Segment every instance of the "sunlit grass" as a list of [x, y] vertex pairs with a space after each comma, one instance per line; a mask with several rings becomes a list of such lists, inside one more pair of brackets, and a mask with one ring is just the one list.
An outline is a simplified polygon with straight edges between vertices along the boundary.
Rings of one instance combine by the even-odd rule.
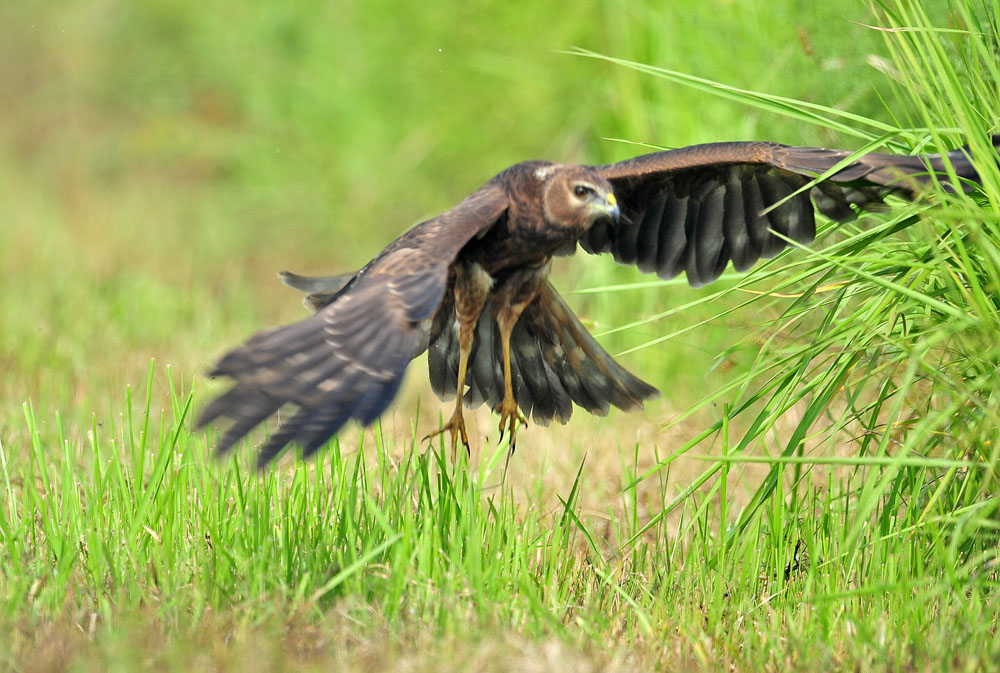
[[[32, 55], [0, 82], [0, 180], [15, 197], [0, 235], [0, 387], [0, 667], [13, 669], [442, 670], [463, 663], [478, 670], [978, 670], [1000, 661], [997, 635], [1000, 516], [997, 490], [1000, 255], [1000, 173], [987, 145], [997, 123], [996, 7], [968, 4], [927, 18], [918, 4], [901, 1], [854, 19], [889, 29], [844, 28], [837, 3], [800, 9], [795, 3], [697, 3], [687, 13], [613, 2], [585, 3], [555, 19], [540, 7], [455, 15], [444, 5], [406, 11], [388, 2], [308, 13], [290, 5], [210, 14], [194, 3], [109, 4], [103, 13], [78, 4], [57, 15], [31, 8], [32, 33], [3, 28], [6, 48]], [[934, 194], [912, 206], [895, 200], [893, 213], [822, 230], [819, 242], [698, 291], [637, 276], [600, 259], [561, 260], [555, 281], [610, 350], [665, 392], [664, 403], [604, 420], [574, 416], [568, 428], [526, 428], [508, 473], [492, 419], [472, 417], [483, 439], [455, 464], [443, 446], [419, 440], [441, 412], [417, 393], [425, 374], [417, 362], [398, 407], [367, 433], [348, 428], [309, 464], [290, 459], [261, 474], [252, 469], [252, 446], [221, 462], [211, 457], [216, 431], [192, 432], [192, 415], [218, 385], [195, 376], [219, 351], [258, 328], [303, 315], [272, 274], [282, 268], [330, 273], [355, 267], [411, 222], [447, 207], [509, 162], [535, 156], [599, 162], [643, 151], [601, 136], [654, 145], [758, 137], [803, 144], [885, 144], [895, 150], [935, 151], [968, 142], [986, 189], [973, 197]], [[866, 75], [873, 52], [898, 85], [875, 96]], [[739, 46], [738, 52], [710, 48], [705, 35]]]
[[[14, 629], [9, 656], [25, 662], [54, 617], [89, 631], [105, 657], [119, 651], [114, 633], [141, 635], [146, 627], [205, 642], [204, 628], [221, 639], [270, 637], [281, 614], [295, 619], [291, 633], [314, 630], [320, 660], [335, 659], [345, 619], [373, 638], [407, 638], [415, 627], [476, 643], [492, 628], [530, 639], [567, 638], [579, 647], [606, 649], [644, 667], [698, 661], [754, 669], [778, 658], [806, 671], [821, 663], [948, 658], [956, 637], [985, 648], [963, 653], [969, 663], [992, 655], [996, 556], [982, 545], [982, 529], [996, 531], [996, 501], [975, 500], [936, 508], [922, 485], [950, 470], [972, 471], [981, 467], [911, 457], [888, 465], [906, 476], [893, 498], [876, 497], [859, 530], [856, 508], [866, 507], [865, 488], [884, 478], [885, 461], [842, 459], [835, 470], [799, 470], [801, 463], [771, 461], [775, 490], [747, 515], [745, 527], [718, 509], [727, 481], [685, 495], [672, 522], [653, 518], [632, 485], [622, 491], [628, 514], [611, 519], [582, 512], [578, 504], [585, 462], [555, 508], [518, 500], [485, 455], [481, 464], [451, 464], [435, 450], [405, 450], [400, 461], [377, 427], [373, 444], [344, 451], [336, 444], [312, 463], [298, 462], [258, 475], [248, 457], [218, 463], [209, 458], [208, 436], [189, 432], [192, 392], [174, 389], [162, 412], [151, 406], [153, 369], [149, 390], [122, 402], [122, 415], [95, 422], [90, 436], [47, 444], [42, 424], [27, 406], [25, 422], [34, 441], [30, 454], [2, 462], [2, 482], [8, 496], [0, 521], [5, 543], [0, 575], [5, 578], [3, 623]], [[148, 649], [147, 658], [179, 657], [174, 646]], [[661, 509], [667, 500], [665, 480], [653, 492]], [[636, 465], [623, 455], [623, 478], [636, 474]]]

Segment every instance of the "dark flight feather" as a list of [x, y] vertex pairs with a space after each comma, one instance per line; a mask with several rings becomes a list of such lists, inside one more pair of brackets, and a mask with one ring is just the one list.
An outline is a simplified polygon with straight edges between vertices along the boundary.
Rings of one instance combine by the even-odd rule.
[[[427, 349], [431, 387], [442, 399], [461, 393], [465, 406], [500, 406], [505, 396], [501, 315], [516, 315], [509, 339], [514, 400], [522, 412], [540, 424], [569, 421], [574, 404], [601, 416], [612, 406], [633, 410], [659, 392], [626, 371], [593, 339], [545, 277], [551, 256], [571, 253], [578, 243], [588, 253], [610, 253], [616, 261], [668, 279], [684, 271], [693, 287], [714, 281], [730, 263], [740, 272], [788, 247], [782, 236], [807, 245], [816, 235], [815, 211], [839, 222], [856, 217], [859, 211], [879, 209], [888, 193], [910, 198], [935, 181], [949, 191], [968, 190], [979, 178], [964, 148], [944, 155], [912, 156], [869, 154], [847, 161], [853, 152], [758, 142], [703, 144], [651, 154], [604, 166], [570, 166], [538, 161], [512, 165], [452, 209], [405, 232], [356, 273], [314, 278], [282, 271], [280, 280], [306, 294], [305, 304], [317, 313], [298, 323], [261, 332], [221, 358], [210, 374], [231, 378], [235, 384], [203, 409], [199, 426], [225, 418], [229, 423], [217, 446], [224, 453], [264, 420], [285, 409], [288, 416], [263, 444], [257, 460], [262, 466], [294, 442], [309, 456], [351, 419], [369, 425], [385, 410], [397, 393], [410, 359]], [[467, 300], [456, 280], [456, 263], [489, 292], [477, 318], [465, 325], [472, 336], [466, 378], [459, 391], [460, 327], [456, 318], [456, 299]], [[945, 166], [949, 163], [960, 183], [951, 185]]]
[[[738, 271], [746, 270], [760, 259], [772, 257], [788, 246], [786, 241], [770, 232], [769, 228], [805, 245], [815, 238], [814, 207], [831, 219], [842, 222], [856, 217], [858, 210], [879, 210], [886, 195], [893, 193], [910, 198], [936, 180], [951, 190], [964, 190], [979, 178], [964, 149], [949, 152], [946, 158], [963, 184], [950, 185], [942, 156], [863, 155], [804, 192], [794, 194], [815, 178], [831, 170], [854, 154], [850, 151], [788, 146], [762, 142], [712, 143], [646, 155], [593, 169], [612, 184], [622, 210], [622, 222], [615, 226], [594, 227], [580, 237], [581, 248], [592, 253], [610, 252], [619, 263], [636, 265], [644, 272], [649, 267], [639, 261], [634, 245], [641, 231], [658, 219], [660, 231], [656, 271], [661, 278], [670, 278], [685, 270], [693, 287], [707, 284], [720, 276], [731, 259]], [[742, 195], [742, 213], [737, 205], [737, 195]], [[661, 207], [664, 197], [677, 200]], [[746, 232], [738, 224], [742, 214]]]

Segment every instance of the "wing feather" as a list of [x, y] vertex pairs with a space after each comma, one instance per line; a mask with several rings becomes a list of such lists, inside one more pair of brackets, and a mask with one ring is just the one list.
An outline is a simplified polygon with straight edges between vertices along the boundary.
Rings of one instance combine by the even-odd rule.
[[[873, 153], [850, 160], [853, 152], [759, 142], [735, 142], [698, 145], [640, 156], [620, 163], [591, 167], [612, 184], [622, 212], [620, 224], [597, 223], [580, 238], [580, 246], [589, 253], [612, 253], [617, 261], [669, 279], [684, 270], [691, 285], [703, 285], [718, 278], [731, 260], [736, 270], [747, 270], [761, 258], [773, 257], [789, 245], [781, 236], [806, 245], [815, 239], [815, 210], [839, 222], [854, 218], [860, 209], [878, 210], [886, 194], [895, 193], [912, 198], [918, 190], [936, 180], [949, 189], [964, 189], [979, 179], [964, 147], [944, 155], [909, 156]], [[950, 165], [962, 184], [950, 185], [945, 164]], [[822, 182], [802, 191], [814, 178], [832, 171]], [[1000, 136], [993, 137], [994, 146], [1000, 145]]]
[[223, 417], [231, 422], [217, 444], [220, 453], [230, 450], [243, 436], [281, 408], [290, 407], [290, 415], [262, 446], [257, 461], [262, 467], [292, 442], [299, 444], [307, 456], [316, 450], [352, 418], [366, 425], [374, 421], [394, 399], [409, 361], [427, 344], [420, 324], [433, 319], [447, 288], [449, 268], [464, 244], [498, 222], [507, 208], [506, 194], [501, 187], [491, 182], [450, 211], [421, 224], [394, 241], [358, 273], [326, 278], [305, 277], [282, 273], [283, 281], [324, 301], [309, 302], [318, 312], [297, 323], [261, 332], [221, 358], [210, 374], [234, 379], [234, 385], [205, 408], [198, 421], [199, 427]]
[[727, 247], [723, 229], [725, 194], [724, 185], [716, 184], [702, 197], [698, 219], [692, 232], [692, 237], [695, 243], [692, 247], [691, 255], [698, 270], [698, 276], [702, 278], [714, 278], [721, 274], [720, 261], [723, 269], [729, 258], [724, 255]]
[[723, 227], [729, 250], [735, 268], [739, 271], [743, 271], [749, 268], [759, 257], [759, 250], [754, 244], [750, 237], [744, 205], [744, 183], [737, 178], [737, 168], [731, 168], [727, 173], [727, 178], [724, 193], [724, 218]]
[[679, 273], [686, 249], [687, 241], [686, 227], [688, 204], [688, 197], [667, 193], [665, 207], [662, 212], [657, 260], [657, 274], [666, 277], [671, 277]]
[[641, 271], [650, 272], [655, 270], [659, 245], [660, 223], [667, 198], [665, 194], [658, 194], [652, 199], [637, 228], [636, 251], [636, 264]]

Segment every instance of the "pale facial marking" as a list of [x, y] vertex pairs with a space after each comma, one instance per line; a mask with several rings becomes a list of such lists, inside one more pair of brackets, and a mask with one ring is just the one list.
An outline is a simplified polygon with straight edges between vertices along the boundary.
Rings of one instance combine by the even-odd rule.
[[534, 172], [535, 177], [540, 181], [545, 181], [552, 173], [557, 167], [557, 165], [550, 165], [537, 168]]

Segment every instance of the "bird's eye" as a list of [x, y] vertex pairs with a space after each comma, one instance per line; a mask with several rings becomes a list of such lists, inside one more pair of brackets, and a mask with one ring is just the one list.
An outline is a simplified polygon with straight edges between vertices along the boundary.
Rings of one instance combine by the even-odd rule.
[[583, 198], [589, 195], [594, 194], [594, 190], [590, 187], [582, 184], [579, 184], [574, 187], [573, 191], [576, 197]]

